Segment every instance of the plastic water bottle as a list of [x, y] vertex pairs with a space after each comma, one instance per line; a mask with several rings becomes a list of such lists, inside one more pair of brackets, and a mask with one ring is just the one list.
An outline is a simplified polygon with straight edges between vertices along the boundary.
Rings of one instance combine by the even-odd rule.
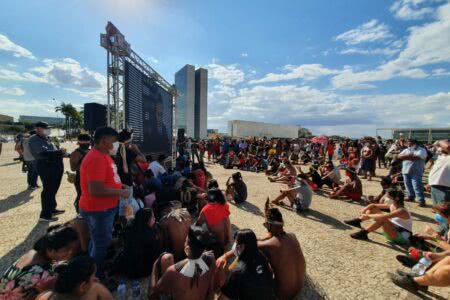
[[141, 285], [139, 281], [136, 280], [132, 282], [132, 298], [133, 300], [137, 300], [141, 298]]
[[117, 296], [119, 300], [126, 300], [127, 292], [127, 287], [125, 281], [121, 280], [120, 279], [119, 284], [117, 290]]
[[425, 273], [427, 269], [432, 263], [432, 261], [425, 257], [422, 257], [419, 261], [412, 269], [413, 273], [414, 273], [419, 276], [423, 276]]

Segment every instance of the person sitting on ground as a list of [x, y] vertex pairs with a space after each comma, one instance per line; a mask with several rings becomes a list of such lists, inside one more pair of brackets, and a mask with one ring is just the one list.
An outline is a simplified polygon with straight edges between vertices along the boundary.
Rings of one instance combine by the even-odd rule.
[[149, 169], [151, 169], [153, 173], [156, 178], [160, 178], [160, 176], [167, 173], [167, 171], [164, 166], [164, 163], [167, 157], [166, 156], [162, 154], [163, 155], [159, 155], [157, 160], [152, 161], [149, 166]]
[[[423, 246], [420, 248], [425, 248], [430, 251], [436, 247], [440, 248], [444, 250], [450, 250], [450, 230], [449, 226], [450, 222], [450, 203], [444, 203], [437, 205], [433, 206], [433, 210], [436, 214], [435, 215], [435, 219], [437, 226], [427, 225], [422, 233], [414, 235], [412, 240], [417, 244], [418, 240], [417, 239], [424, 241], [423, 243], [419, 243]], [[426, 241], [432, 241], [434, 244], [427, 244]]]
[[276, 175], [278, 172], [280, 168], [280, 162], [272, 153], [272, 156], [269, 152], [268, 165], [268, 167], [265, 173], [269, 176], [272, 175]]
[[305, 179], [307, 177], [303, 174], [299, 174], [296, 180], [294, 185], [284, 190], [280, 190], [280, 195], [272, 201], [272, 204], [279, 205], [283, 203], [283, 199], [286, 198], [290, 201], [290, 206], [294, 208], [299, 212], [303, 212], [308, 210], [311, 203], [312, 199], [313, 192], [308, 183]]
[[171, 206], [166, 208], [163, 212], [163, 214], [160, 220], [160, 225], [165, 241], [164, 239], [165, 248], [169, 250], [174, 256], [176, 260], [180, 259], [185, 258], [184, 245], [186, 238], [188, 234], [189, 228], [192, 223], [192, 218], [189, 212], [186, 208], [182, 208], [180, 202], [176, 201], [171, 202]]
[[78, 235], [75, 230], [66, 226], [64, 226], [48, 232], [35, 243], [32, 250], [28, 251], [11, 266], [6, 271], [0, 279], [0, 299], [34, 299], [39, 293], [53, 288], [57, 274], [53, 268], [52, 264], [70, 259], [73, 255], [74, 244], [78, 242]]
[[322, 178], [321, 176], [322, 183], [330, 187], [331, 188], [338, 186], [340, 183], [341, 176], [340, 175], [339, 169], [335, 168], [332, 162], [333, 161], [328, 161], [324, 167], [320, 169]]
[[193, 173], [195, 177], [194, 182], [194, 184], [197, 186], [198, 190], [202, 192], [206, 190], [207, 181], [206, 180], [206, 175], [204, 171], [200, 166], [199, 164], [194, 163], [192, 166], [192, 175]]
[[340, 199], [338, 198], [350, 199], [353, 201], [360, 201], [362, 196], [362, 184], [354, 168], [346, 168], [346, 176], [348, 177], [343, 185], [334, 188], [332, 192], [329, 197], [331, 199]]
[[[381, 227], [383, 230], [383, 234], [389, 242], [403, 245], [408, 243], [409, 239], [412, 235], [412, 221], [411, 214], [404, 206], [404, 196], [403, 191], [392, 189], [387, 192], [387, 196], [392, 200], [392, 205], [384, 204], [370, 204], [363, 209], [359, 217], [343, 222], [352, 226], [362, 228], [361, 230], [355, 233], [351, 234], [351, 238], [362, 240], [368, 240], [368, 234], [375, 231]], [[361, 227], [361, 223], [367, 220], [372, 220], [375, 222], [365, 229]], [[386, 209], [390, 208], [390, 213], [382, 213], [381, 209]]]
[[94, 260], [92, 258], [85, 256], [80, 256], [72, 259], [66, 264], [61, 265], [57, 267], [58, 275], [53, 291], [44, 292], [35, 299], [38, 300], [68, 300], [72, 299], [89, 300], [93, 299], [102, 300], [113, 300], [114, 298], [105, 286], [98, 282], [97, 278], [95, 277], [96, 267]]
[[400, 271], [397, 271], [398, 274], [388, 274], [393, 283], [414, 293], [421, 291], [427, 291], [429, 286], [441, 287], [445, 287], [449, 286], [450, 280], [450, 251], [445, 251], [440, 253], [426, 252], [423, 255], [435, 264], [429, 269], [422, 276], [418, 276]]
[[226, 196], [227, 200], [231, 201], [232, 199], [237, 204], [244, 203], [247, 199], [247, 187], [245, 183], [242, 178], [241, 172], [237, 172], [231, 175], [233, 176], [229, 178], [226, 183]]
[[258, 250], [257, 241], [255, 234], [252, 230], [247, 229], [237, 231], [235, 237], [235, 241], [233, 245], [233, 251], [236, 258], [235, 262], [229, 268], [231, 272], [225, 284], [221, 289], [221, 294], [218, 300], [237, 299], [276, 299], [274, 288], [274, 281], [272, 271], [265, 256]]
[[284, 184], [292, 184], [295, 179], [296, 175], [297, 177], [297, 172], [295, 168], [288, 159], [284, 163], [284, 170], [279, 172], [276, 176], [274, 176], [268, 177], [268, 180], [272, 182], [276, 182]]
[[[268, 198], [265, 206], [265, 214], [266, 220], [264, 224], [269, 234], [268, 238], [258, 241], [258, 248], [268, 259], [274, 273], [276, 295], [280, 299], [291, 299], [299, 295], [304, 285], [306, 272], [306, 263], [299, 243], [295, 235], [290, 233], [286, 233], [283, 228], [284, 224], [282, 215], [278, 208], [274, 208], [270, 206], [270, 200]], [[227, 264], [227, 260], [235, 255], [233, 251], [229, 251], [217, 260], [217, 267], [222, 268]]]
[[310, 172], [306, 173], [303, 172], [301, 167], [298, 167], [299, 173], [304, 175], [304, 177], [303, 178], [308, 181], [308, 183], [314, 191], [315, 191], [321, 188], [323, 185], [322, 179], [320, 175], [317, 170], [317, 166], [313, 165], [309, 167], [309, 171]]
[[149, 300], [156, 299], [162, 295], [166, 295], [175, 300], [205, 299], [210, 300], [214, 299], [214, 291], [213, 282], [215, 270], [215, 259], [212, 252], [205, 252], [205, 236], [208, 232], [204, 228], [191, 225], [185, 245], [185, 251], [187, 259], [174, 264], [174, 258], [172, 254], [163, 254], [155, 263], [153, 267], [149, 291]]
[[149, 208], [144, 208], [138, 211], [134, 217], [132, 208], [128, 206], [124, 208], [128, 222], [122, 235], [123, 245], [123, 250], [114, 261], [113, 272], [130, 279], [136, 279], [145, 277], [150, 275], [151, 270], [148, 266], [152, 265], [163, 251], [163, 245], [164, 241], [162, 232], [156, 221], [153, 211]]
[[388, 176], [386, 176], [381, 178], [380, 184], [382, 188], [382, 189], [381, 193], [376, 196], [377, 197], [371, 196], [368, 197], [368, 202], [371, 203], [377, 204], [381, 204], [385, 203], [386, 197], [386, 193], [388, 189], [392, 189], [394, 186], [392, 181], [390, 177]]
[[214, 233], [217, 237], [218, 241], [222, 244], [222, 249], [226, 249], [231, 241], [231, 224], [229, 216], [230, 214], [229, 206], [226, 202], [225, 198], [221, 190], [213, 188], [208, 191], [208, 204], [203, 207], [197, 221], [197, 225], [201, 225], [206, 224], [210, 231]]

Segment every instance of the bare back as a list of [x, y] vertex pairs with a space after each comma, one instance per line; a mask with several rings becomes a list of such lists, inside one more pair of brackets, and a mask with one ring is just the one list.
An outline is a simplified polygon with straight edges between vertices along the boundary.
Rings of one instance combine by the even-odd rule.
[[258, 247], [268, 258], [274, 273], [278, 297], [281, 299], [291, 299], [297, 295], [301, 290], [304, 284], [306, 269], [306, 263], [299, 243], [294, 234], [283, 234], [260, 242], [258, 242]]
[[210, 268], [209, 270], [198, 278], [198, 282], [194, 282], [191, 287], [192, 278], [187, 277], [177, 271], [175, 265], [173, 265], [167, 269], [163, 276], [158, 282], [155, 288], [160, 294], [164, 294], [171, 295], [174, 300], [189, 300], [194, 299], [203, 300], [205, 299], [212, 300], [214, 295], [214, 289], [213, 282], [215, 270], [215, 260], [213, 254], [209, 254], [207, 263]]

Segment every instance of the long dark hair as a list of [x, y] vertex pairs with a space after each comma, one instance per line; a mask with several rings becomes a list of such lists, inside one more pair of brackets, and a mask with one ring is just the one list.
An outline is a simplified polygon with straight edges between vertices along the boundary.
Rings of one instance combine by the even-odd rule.
[[401, 190], [395, 189], [389, 189], [387, 192], [388, 195], [391, 196], [398, 205], [400, 207], [404, 207], [404, 194]]
[[141, 208], [141, 209], [137, 211], [133, 222], [133, 230], [137, 232], [141, 232], [146, 230], [149, 229], [148, 223], [149, 221], [153, 216], [153, 210], [150, 208]]
[[57, 227], [53, 227], [43, 236], [36, 241], [33, 247], [33, 249], [39, 253], [42, 257], [47, 257], [47, 250], [59, 250], [68, 246], [79, 239], [78, 234], [73, 228], [66, 226], [61, 226]]
[[245, 264], [247, 269], [252, 272], [256, 272], [256, 266], [259, 261], [260, 263], [262, 259], [265, 259], [258, 249], [257, 245], [257, 241], [255, 233], [249, 229], [244, 229], [238, 231], [235, 236], [235, 240], [237, 245], [244, 245], [245, 247], [242, 253], [240, 254], [239, 259], [241, 261]]
[[54, 289], [56, 293], [63, 294], [72, 294], [76, 288], [80, 286], [81, 283], [88, 281], [95, 271], [96, 267], [94, 260], [90, 257], [86, 256], [80, 256], [72, 259], [66, 264], [57, 267], [58, 277]]
[[225, 204], [226, 201], [222, 191], [216, 188], [213, 188], [208, 191], [208, 202], [210, 203], [214, 203]]

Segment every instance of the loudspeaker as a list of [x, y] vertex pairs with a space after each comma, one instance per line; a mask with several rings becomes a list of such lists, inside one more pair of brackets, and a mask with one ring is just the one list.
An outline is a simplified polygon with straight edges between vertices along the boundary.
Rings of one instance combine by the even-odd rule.
[[185, 129], [183, 128], [179, 128], [177, 134], [177, 141], [184, 141], [185, 135]]
[[84, 129], [88, 131], [95, 131], [97, 128], [107, 126], [107, 109], [105, 105], [102, 105], [98, 103], [85, 103], [84, 106]]

